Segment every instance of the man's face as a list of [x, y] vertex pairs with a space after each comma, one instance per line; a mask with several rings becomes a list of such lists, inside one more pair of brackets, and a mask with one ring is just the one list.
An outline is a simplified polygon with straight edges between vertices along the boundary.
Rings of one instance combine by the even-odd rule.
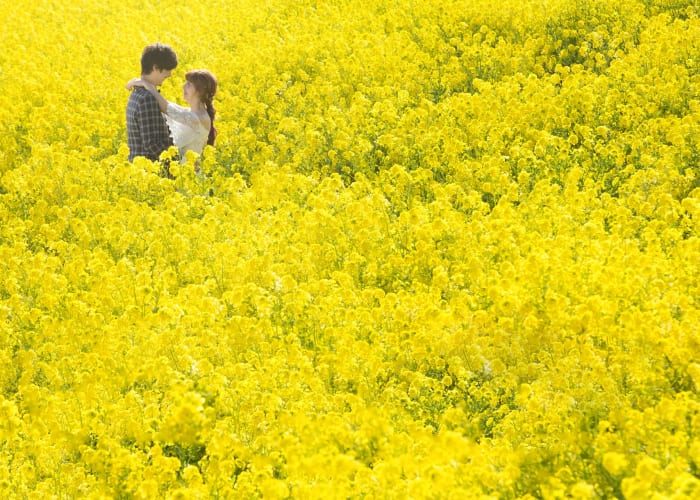
[[153, 70], [149, 76], [151, 81], [154, 85], [159, 86], [164, 82], [164, 80], [171, 76], [172, 71], [170, 70], [158, 68], [156, 65]]

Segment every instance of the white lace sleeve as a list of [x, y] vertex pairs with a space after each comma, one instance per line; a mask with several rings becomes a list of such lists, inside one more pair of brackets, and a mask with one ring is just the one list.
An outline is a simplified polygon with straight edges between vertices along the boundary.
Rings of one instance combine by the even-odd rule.
[[196, 113], [193, 112], [188, 109], [171, 102], [169, 102], [166, 109], [166, 114], [171, 120], [187, 126], [194, 129], [200, 126], [200, 120]]
[[169, 102], [167, 106], [166, 111], [163, 115], [170, 130], [173, 142], [178, 148], [180, 153], [183, 157], [187, 151], [193, 151], [198, 154], [202, 154], [203, 149], [207, 142], [209, 132], [209, 128], [202, 124], [197, 114], [188, 109], [173, 103]]

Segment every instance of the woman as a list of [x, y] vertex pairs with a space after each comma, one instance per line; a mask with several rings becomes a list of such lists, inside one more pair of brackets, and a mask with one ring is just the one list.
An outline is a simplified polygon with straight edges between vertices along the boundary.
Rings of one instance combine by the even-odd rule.
[[174, 144], [178, 147], [181, 158], [184, 162], [186, 151], [192, 151], [201, 155], [205, 145], [213, 145], [217, 134], [216, 129], [213, 125], [216, 114], [212, 101], [217, 91], [218, 83], [214, 75], [206, 70], [193, 70], [186, 73], [185, 77], [186, 81], [183, 87], [184, 98], [189, 105], [189, 109], [168, 101], [161, 95], [153, 84], [140, 78], [129, 81], [126, 87], [130, 90], [137, 86], [143, 87], [156, 97], [160, 108], [170, 129]]

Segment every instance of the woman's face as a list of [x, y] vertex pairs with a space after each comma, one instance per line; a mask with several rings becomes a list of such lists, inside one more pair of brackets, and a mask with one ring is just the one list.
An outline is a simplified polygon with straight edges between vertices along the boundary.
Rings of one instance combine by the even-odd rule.
[[195, 86], [187, 80], [183, 86], [183, 90], [184, 98], [187, 102], [192, 102], [193, 99], [199, 99]]

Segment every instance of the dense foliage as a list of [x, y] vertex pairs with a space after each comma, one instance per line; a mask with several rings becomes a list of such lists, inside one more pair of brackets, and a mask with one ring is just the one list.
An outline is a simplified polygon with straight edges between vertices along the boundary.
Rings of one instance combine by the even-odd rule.
[[[21, 6], [0, 0], [5, 16], [0, 37], [0, 330], [0, 491], [17, 498], [356, 498], [688, 498], [700, 496], [700, 314], [698, 274], [700, 259], [700, 10], [692, 0], [335, 1], [301, 0], [179, 2], [132, 0], [38, 0]], [[218, 143], [200, 159], [205, 176], [195, 175], [193, 157], [177, 169], [175, 181], [158, 177], [156, 164], [126, 161], [125, 82], [138, 74], [141, 48], [152, 41], [170, 43], [181, 63], [161, 92], [180, 103], [184, 72], [203, 66], [218, 75]]]

